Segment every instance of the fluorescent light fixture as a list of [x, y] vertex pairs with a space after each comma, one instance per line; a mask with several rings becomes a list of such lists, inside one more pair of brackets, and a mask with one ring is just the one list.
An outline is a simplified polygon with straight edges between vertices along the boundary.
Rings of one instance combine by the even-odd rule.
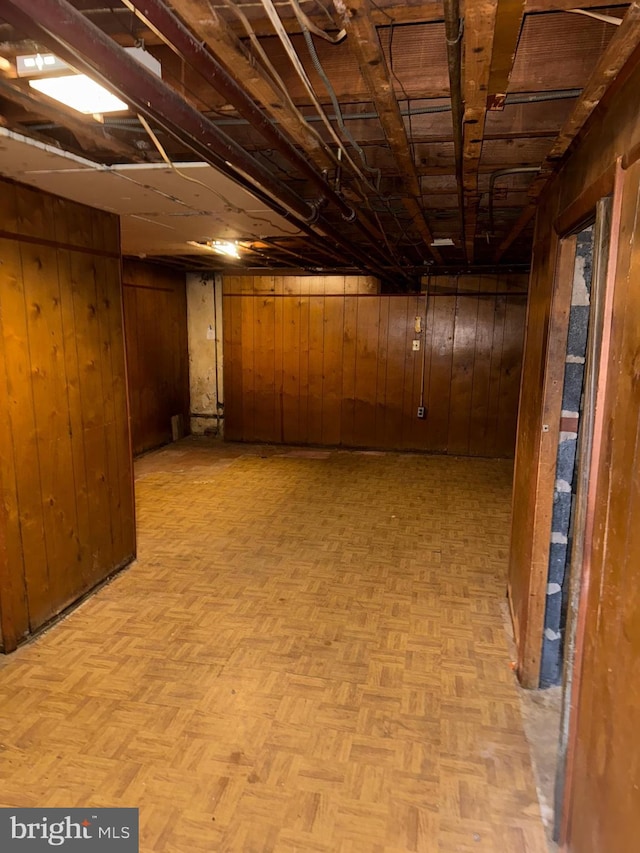
[[432, 240], [431, 246], [436, 247], [440, 247], [453, 246], [455, 245], [453, 239], [449, 238], [437, 238]]
[[[102, 114], [127, 110], [128, 105], [85, 74], [78, 74], [66, 63], [53, 54], [36, 54], [19, 56], [15, 59], [18, 77], [30, 77], [29, 86], [83, 114]], [[161, 77], [161, 63], [141, 47], [133, 47], [124, 49], [133, 58], [157, 76]], [[71, 72], [57, 77], [63, 71]]]
[[99, 84], [82, 74], [72, 74], [63, 76], [30, 80], [28, 85], [49, 97], [83, 114], [100, 114], [123, 111], [128, 109], [128, 105]]

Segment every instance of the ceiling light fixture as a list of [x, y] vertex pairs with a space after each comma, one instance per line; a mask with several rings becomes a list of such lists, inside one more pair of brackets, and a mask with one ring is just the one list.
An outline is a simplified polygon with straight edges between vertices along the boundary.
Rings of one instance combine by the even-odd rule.
[[205, 241], [187, 241], [189, 245], [214, 252], [218, 254], [237, 259], [239, 259], [240, 255], [238, 250], [238, 246], [236, 242], [216, 240], [209, 240]]
[[453, 238], [436, 238], [432, 240], [430, 245], [434, 247], [439, 247], [454, 246], [455, 244]]
[[[16, 56], [16, 72], [19, 77], [29, 77], [29, 86], [51, 98], [83, 114], [99, 115], [128, 110], [128, 105], [104, 87], [86, 75], [75, 72], [73, 68], [53, 54], [38, 54]], [[157, 76], [161, 77], [161, 66], [159, 61], [142, 47], [124, 48], [127, 53]]]
[[237, 244], [235, 242], [214, 240], [211, 244], [213, 251], [220, 254], [238, 259], [240, 257]]
[[124, 111], [128, 110], [128, 105], [99, 84], [83, 74], [73, 74], [68, 75], [29, 80], [29, 85], [33, 88], [51, 98], [83, 114], [101, 114]]

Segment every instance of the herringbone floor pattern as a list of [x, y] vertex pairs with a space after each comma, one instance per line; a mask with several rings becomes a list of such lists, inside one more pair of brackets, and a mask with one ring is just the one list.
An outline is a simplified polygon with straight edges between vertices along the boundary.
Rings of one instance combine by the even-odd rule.
[[546, 849], [500, 610], [504, 598], [511, 469], [507, 462], [410, 455], [288, 451], [274, 448], [227, 447], [190, 439], [138, 462], [139, 561], [48, 633], [0, 663], [0, 802], [12, 806], [139, 806], [142, 852], [294, 853], [542, 853]]

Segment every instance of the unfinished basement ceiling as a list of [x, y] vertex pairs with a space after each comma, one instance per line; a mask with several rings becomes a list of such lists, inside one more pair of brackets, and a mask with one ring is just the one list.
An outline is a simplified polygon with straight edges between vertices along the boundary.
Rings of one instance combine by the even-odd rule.
[[[584, 1], [578, 14], [567, 0], [479, 0], [463, 5], [453, 0], [414, 2], [355, 0], [252, 0], [246, 3], [229, 0], [4, 0], [0, 20], [0, 161], [0, 173], [122, 214], [123, 251], [192, 267], [223, 268], [224, 258], [189, 242], [239, 239], [241, 259], [230, 263], [255, 269], [362, 270], [379, 275], [394, 289], [410, 288], [428, 271], [529, 264], [535, 201], [544, 183], [584, 128], [608, 84], [636, 44], [620, 22], [630, 4], [602, 6]], [[96, 118], [62, 107], [34, 90], [16, 72], [16, 56], [50, 52], [105, 83], [129, 105], [128, 111]], [[34, 140], [39, 151], [64, 150], [107, 169], [58, 165], [47, 175], [28, 165]], [[122, 49], [142, 45], [161, 62], [162, 80], [152, 75]], [[137, 183], [134, 193], [119, 193], [125, 175]]]

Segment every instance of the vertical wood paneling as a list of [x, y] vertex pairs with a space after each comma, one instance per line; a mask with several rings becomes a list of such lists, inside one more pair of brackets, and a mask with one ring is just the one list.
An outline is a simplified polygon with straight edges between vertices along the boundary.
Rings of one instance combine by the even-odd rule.
[[384, 425], [384, 436], [381, 446], [389, 448], [402, 446], [403, 407], [404, 387], [404, 377], [406, 350], [406, 322], [409, 300], [407, 296], [388, 297], [389, 309], [388, 335], [386, 350], [386, 379]]
[[300, 401], [298, 414], [300, 441], [304, 443], [309, 443], [309, 374], [310, 308], [308, 280], [302, 278], [300, 282], [300, 290], [301, 294], [298, 301], [299, 307], [299, 365], [300, 387]]
[[89, 579], [97, 578], [105, 566], [112, 560], [111, 509], [109, 473], [105, 432], [105, 412], [103, 396], [102, 350], [98, 315], [99, 307], [96, 283], [95, 260], [91, 255], [73, 253], [71, 260], [71, 286], [74, 306], [76, 347], [80, 372], [79, 383], [82, 406], [84, 449], [88, 482], [88, 497], [91, 522], [91, 555], [89, 569]]
[[373, 298], [364, 298], [359, 301], [357, 317], [354, 399], [354, 422], [353, 445], [368, 447], [375, 445], [376, 429], [376, 397], [377, 393], [379, 316], [380, 314], [379, 299]]
[[335, 296], [325, 296], [324, 308], [323, 359], [322, 365], [323, 380], [322, 444], [335, 445], [340, 444], [341, 430], [342, 373], [343, 355], [344, 297]]
[[496, 452], [499, 423], [499, 408], [503, 350], [507, 307], [507, 298], [501, 296], [496, 298], [494, 309], [493, 334], [490, 359], [488, 393], [487, 422], [484, 447], [486, 455], [493, 456]]
[[[478, 344], [477, 335], [478, 300], [464, 296], [456, 298], [454, 336], [453, 340], [449, 429], [447, 445], [448, 452], [464, 455], [469, 453], [471, 411], [472, 405], [475, 356]], [[477, 292], [481, 286], [479, 276], [459, 277], [459, 292]]]
[[[24, 243], [21, 250], [24, 281], [33, 399], [43, 515], [45, 544], [47, 553], [47, 602], [55, 611], [64, 606], [75, 585], [70, 576], [63, 572], [50, 570], [49, 566], [75, 566], [78, 560], [77, 547], [77, 517], [74, 479], [69, 474], [73, 469], [69, 429], [69, 413], [60, 304], [60, 292], [56, 249]], [[36, 584], [42, 580], [42, 567], [38, 567]]]
[[387, 408], [387, 373], [389, 360], [388, 349], [389, 345], [390, 299], [379, 299], [379, 325], [377, 359], [376, 401], [375, 414], [375, 432], [373, 446], [382, 447], [386, 446], [385, 419]]
[[[136, 454], [172, 441], [171, 417], [181, 414], [186, 427], [189, 422], [189, 390], [186, 293], [185, 277], [183, 273], [139, 261], [126, 260], [123, 265], [124, 301], [128, 379], [129, 383], [133, 446]], [[104, 236], [104, 229], [95, 225], [94, 231]], [[97, 267], [97, 274], [100, 279], [102, 267]]]
[[[490, 443], [492, 455], [509, 455], [515, 427], [522, 328], [517, 309], [510, 324], [509, 364], [502, 365], [502, 327], [497, 326], [499, 341], [495, 342], [495, 290], [506, 285], [470, 277], [460, 283], [461, 296], [431, 295], [425, 323], [425, 295], [378, 295], [372, 292], [375, 282], [369, 277], [330, 276], [322, 277], [245, 277], [225, 277], [225, 373], [227, 384], [226, 437], [309, 444], [422, 449], [443, 452], [485, 454]], [[423, 359], [426, 418], [418, 419]], [[440, 290], [456, 289], [456, 278], [442, 280]], [[270, 427], [256, 435], [251, 424], [259, 422]], [[421, 319], [422, 332], [415, 332], [416, 316]], [[492, 397], [491, 377], [492, 363], [496, 374]], [[411, 342], [420, 339], [420, 350], [414, 352]], [[491, 295], [476, 296], [481, 286]]]
[[[24, 571], [24, 553], [20, 527], [21, 522], [18, 485], [19, 473], [16, 463], [16, 450], [13, 434], [16, 419], [15, 402], [9, 387], [11, 360], [8, 353], [19, 344], [14, 334], [16, 330], [8, 321], [6, 297], [12, 291], [17, 291], [17, 275], [19, 268], [19, 246], [7, 240], [0, 240], [0, 249], [6, 268], [0, 276], [4, 290], [3, 309], [0, 319], [0, 410], [6, 415], [0, 418], [0, 638], [4, 648], [12, 649], [29, 632], [29, 620]], [[15, 187], [8, 185], [6, 197], [0, 192], [0, 216], [5, 215], [10, 226], [15, 227]]]
[[354, 446], [355, 410], [356, 378], [357, 344], [358, 316], [359, 299], [356, 295], [345, 296], [344, 305], [343, 348], [343, 372], [341, 422], [341, 444]]
[[417, 417], [416, 418], [419, 395], [418, 387], [422, 352], [413, 350], [413, 341], [416, 337], [414, 326], [415, 322], [415, 316], [419, 313], [417, 296], [407, 297], [403, 345], [404, 365], [402, 415], [401, 447], [412, 448], [416, 446], [415, 434]]
[[453, 350], [455, 323], [456, 296], [435, 296], [433, 300], [433, 327], [427, 420], [429, 448], [439, 452], [446, 452], [448, 444]]
[[[21, 548], [21, 565], [15, 563], [12, 572], [20, 572], [28, 592], [28, 610], [25, 629], [18, 633], [19, 638], [28, 630], [30, 618], [36, 624], [43, 624], [49, 613], [49, 591], [42, 497], [35, 409], [31, 383], [31, 370], [27, 321], [27, 308], [19, 242], [1, 240], [3, 263], [1, 268], [2, 284], [0, 291], [5, 360], [4, 366], [12, 444], [0, 447], [8, 472], [14, 472]], [[11, 483], [11, 473], [6, 475], [6, 484]]]
[[[473, 372], [469, 429], [469, 444], [468, 451], [470, 455], [482, 456], [487, 454], [486, 444], [489, 408], [489, 397], [492, 347], [495, 331], [494, 321], [495, 313], [495, 298], [482, 298], [478, 299], [478, 305]], [[485, 287], [487, 283], [483, 282], [481, 287]]]
[[514, 298], [506, 300], [505, 326], [504, 331], [501, 362], [500, 389], [498, 399], [498, 410], [496, 436], [496, 447], [505, 448], [509, 455], [514, 454], [517, 417], [517, 408], [513, 407], [512, 402], [518, 395], [520, 383], [522, 354], [522, 346], [526, 308], [525, 298]]
[[[135, 500], [131, 464], [133, 446], [130, 428], [130, 406], [128, 400], [128, 385], [124, 323], [124, 307], [121, 300], [115, 298], [108, 287], [104, 292], [102, 316], [107, 318], [109, 326], [111, 374], [110, 378], [113, 390], [114, 412], [114, 430], [116, 446], [118, 487], [118, 501], [114, 511], [118, 512], [114, 523], [120, 527], [120, 551], [116, 540], [114, 553], [135, 554], [136, 544], [135, 515]], [[102, 220], [106, 251], [119, 251], [119, 232], [112, 218]], [[120, 275], [120, 259], [116, 257], [106, 257], [101, 259], [105, 270], [107, 283], [117, 281]], [[181, 375], [187, 378], [183, 392], [188, 407], [188, 354], [185, 347], [181, 357]]]
[[[278, 437], [278, 441], [283, 442], [284, 421], [283, 400], [283, 342], [284, 324], [283, 307], [284, 303], [282, 299], [274, 299], [274, 413], [274, 426], [273, 435]], [[274, 293], [282, 294], [282, 276], [274, 276]]]
[[273, 297], [264, 296], [254, 299], [254, 399], [255, 419], [254, 434], [257, 441], [272, 441], [275, 433], [274, 407], [275, 385], [275, 310]]
[[324, 325], [325, 296], [309, 296], [309, 335], [308, 350], [309, 354], [308, 367], [308, 405], [307, 409], [308, 425], [307, 435], [309, 443], [316, 444], [322, 444], [323, 420], [323, 377]]
[[241, 336], [243, 353], [242, 390], [241, 402], [242, 408], [242, 438], [246, 441], [255, 441], [255, 428], [256, 407], [255, 402], [255, 299], [251, 296], [243, 296], [241, 300]]
[[627, 171], [624, 180], [611, 329], [611, 350], [607, 355], [608, 366], [606, 395], [599, 397], [605, 428], [600, 463], [595, 473], [593, 535], [588, 560], [589, 568], [584, 606], [584, 647], [575, 728], [575, 751], [568, 833], [569, 849], [589, 853], [605, 850], [632, 850], [639, 832], [637, 734], [640, 693], [640, 607], [637, 591], [640, 580], [640, 487], [638, 475], [640, 464], [640, 388], [638, 367], [640, 348], [640, 293], [637, 284], [640, 273], [640, 239], [637, 228], [640, 217], [640, 161]]
[[300, 307], [299, 300], [296, 296], [283, 298], [283, 426], [281, 434], [283, 442], [296, 443], [302, 440], [300, 429], [300, 403], [301, 397], [305, 392], [300, 383]]
[[[0, 182], [4, 231], [12, 235], [1, 240], [0, 305], [2, 340], [0, 367], [0, 403], [4, 411], [0, 433], [0, 480], [2, 488], [6, 564], [0, 589], [0, 616], [5, 650], [9, 650], [132, 557], [135, 549], [131, 458], [126, 394], [118, 229], [110, 224], [114, 217], [16, 185]], [[79, 248], [55, 247], [53, 237]]]

